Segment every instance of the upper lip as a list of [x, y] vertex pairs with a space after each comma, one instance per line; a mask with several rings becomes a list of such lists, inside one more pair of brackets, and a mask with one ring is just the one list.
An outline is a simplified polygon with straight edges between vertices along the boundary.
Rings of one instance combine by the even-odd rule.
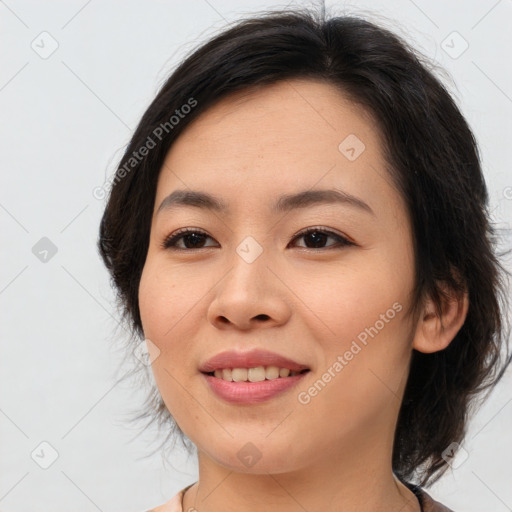
[[291, 359], [269, 351], [258, 349], [242, 352], [230, 350], [219, 353], [209, 359], [200, 366], [199, 370], [204, 373], [209, 373], [219, 369], [232, 368], [252, 368], [260, 366], [276, 366], [280, 368], [287, 368], [292, 371], [299, 372], [305, 369], [309, 369], [308, 366], [299, 363]]

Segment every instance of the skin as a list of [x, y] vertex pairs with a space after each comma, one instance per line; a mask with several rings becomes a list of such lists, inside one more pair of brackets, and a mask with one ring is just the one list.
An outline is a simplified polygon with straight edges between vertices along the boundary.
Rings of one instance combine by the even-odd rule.
[[[392, 474], [391, 459], [394, 433], [413, 348], [427, 353], [445, 349], [463, 323], [467, 309], [467, 298], [446, 303], [443, 330], [428, 297], [415, 318], [405, 316], [413, 286], [414, 265], [411, 227], [405, 205], [386, 172], [380, 136], [371, 117], [331, 85], [310, 80], [290, 80], [224, 98], [189, 125], [171, 148], [159, 177], [149, 248], [138, 291], [144, 335], [161, 350], [152, 367], [158, 388], [169, 411], [198, 449], [199, 480], [184, 496], [184, 512], [192, 507], [201, 512], [270, 510], [284, 512], [302, 510], [388, 512], [420, 511], [418, 500]], [[259, 405], [239, 406], [222, 401], [210, 391], [198, 369], [201, 363], [223, 350], [265, 348], [306, 364], [311, 369], [299, 386]], [[311, 189], [338, 189], [349, 193], [368, 203], [374, 214], [346, 204], [319, 204], [276, 215], [269, 210], [280, 195]], [[403, 308], [352, 358], [308, 404], [299, 403], [298, 394], [309, 389], [364, 330], [377, 322], [396, 302]], [[184, 206], [155, 213], [162, 200], [175, 189], [202, 190], [218, 196], [230, 205], [230, 215]], [[209, 235], [182, 250], [163, 249], [161, 244], [167, 236], [181, 228], [196, 228]], [[342, 247], [330, 236], [316, 245], [311, 236], [297, 238], [298, 233], [308, 227], [323, 227], [356, 243]], [[254, 262], [248, 264], [235, 250], [246, 236], [254, 237], [264, 251]], [[350, 134], [356, 134], [366, 149], [352, 162], [337, 147]], [[236, 455], [250, 441], [262, 457], [249, 468]]]

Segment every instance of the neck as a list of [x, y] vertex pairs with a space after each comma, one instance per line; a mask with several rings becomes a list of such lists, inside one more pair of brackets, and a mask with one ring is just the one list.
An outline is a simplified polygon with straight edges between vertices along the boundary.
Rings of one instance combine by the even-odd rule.
[[[247, 512], [264, 509], [269, 512], [295, 512], [299, 510], [321, 510], [325, 512], [389, 512], [389, 510], [399, 510], [403, 512], [420, 512], [420, 506], [415, 495], [392, 474], [390, 460], [391, 454], [377, 453], [370, 441], [339, 452], [331, 451], [328, 458], [311, 461], [307, 466], [283, 473], [266, 472], [263, 474], [243, 473], [228, 469], [215, 463], [204, 453], [198, 452], [199, 468], [199, 480], [186, 493], [183, 502], [183, 511], [196, 510], [203, 512]], [[366, 454], [359, 447], [366, 446]]]

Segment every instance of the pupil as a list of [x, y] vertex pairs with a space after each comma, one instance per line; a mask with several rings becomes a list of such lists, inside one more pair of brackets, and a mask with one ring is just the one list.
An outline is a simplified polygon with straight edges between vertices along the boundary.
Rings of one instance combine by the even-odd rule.
[[[203, 235], [195, 233], [194, 233], [188, 235], [185, 238], [186, 241], [192, 239], [192, 243], [191, 245], [195, 246], [198, 242], [199, 244]], [[184, 245], [188, 246], [188, 244], [186, 244]]]
[[[307, 235], [306, 234], [306, 238], [312, 238], [314, 246], [317, 247], [319, 243], [321, 245], [326, 240], [322, 240], [327, 236], [325, 233], [317, 232], [313, 232]], [[317, 238], [320, 237], [320, 239]]]

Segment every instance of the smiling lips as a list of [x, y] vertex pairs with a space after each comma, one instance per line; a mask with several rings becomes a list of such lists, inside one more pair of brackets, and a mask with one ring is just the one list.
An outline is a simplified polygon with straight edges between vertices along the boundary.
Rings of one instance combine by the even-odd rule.
[[218, 354], [204, 363], [200, 368], [210, 388], [218, 397], [229, 402], [239, 404], [252, 404], [259, 403], [277, 395], [297, 384], [309, 370], [307, 366], [280, 355], [267, 351], [257, 349], [247, 352], [226, 351]]

